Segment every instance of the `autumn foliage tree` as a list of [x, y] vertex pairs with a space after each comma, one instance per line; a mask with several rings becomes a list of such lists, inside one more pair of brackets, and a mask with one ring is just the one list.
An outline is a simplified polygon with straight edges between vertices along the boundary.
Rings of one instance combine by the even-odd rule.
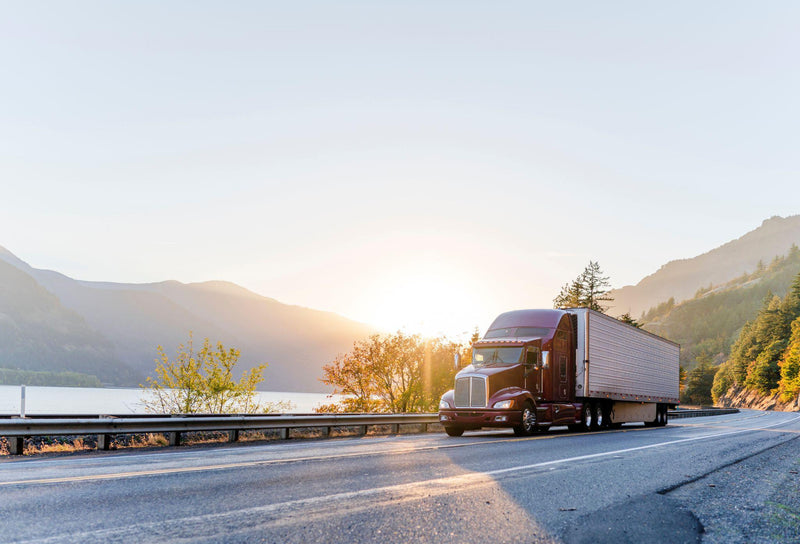
[[320, 411], [377, 412], [405, 413], [436, 410], [441, 394], [452, 387], [454, 372], [454, 354], [462, 350], [461, 346], [441, 338], [429, 339], [398, 332], [390, 335], [374, 335], [365, 340], [355, 342], [351, 352], [338, 356], [335, 360], [324, 366], [322, 382], [333, 387], [336, 394], [344, 395], [345, 399], [338, 404], [322, 407]]
[[156, 360], [155, 377], [148, 377], [145, 384], [139, 384], [145, 393], [142, 400], [147, 411], [158, 413], [250, 413], [269, 412], [283, 407], [270, 403], [262, 404], [257, 401], [255, 388], [263, 379], [263, 371], [267, 365], [263, 364], [243, 373], [239, 381], [233, 380], [234, 369], [240, 356], [239, 350], [225, 347], [220, 341], [215, 346], [205, 337], [201, 350], [195, 351], [191, 332], [188, 343], [179, 345], [175, 359], [170, 360], [161, 345], [157, 347], [159, 356]]

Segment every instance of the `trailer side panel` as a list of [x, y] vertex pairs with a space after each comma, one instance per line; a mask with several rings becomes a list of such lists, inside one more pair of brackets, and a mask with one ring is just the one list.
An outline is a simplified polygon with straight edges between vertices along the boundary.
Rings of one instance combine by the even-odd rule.
[[576, 382], [576, 397], [602, 398], [625, 401], [677, 403], [679, 395], [679, 345], [601, 313], [585, 309], [571, 310], [578, 315], [578, 348], [576, 352], [576, 369], [579, 378]]

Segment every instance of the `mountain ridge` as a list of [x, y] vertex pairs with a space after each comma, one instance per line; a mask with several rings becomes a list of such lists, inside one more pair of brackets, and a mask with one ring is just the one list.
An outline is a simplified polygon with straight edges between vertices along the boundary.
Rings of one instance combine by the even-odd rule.
[[76, 280], [56, 271], [35, 269], [0, 245], [0, 261], [17, 269], [57, 299], [63, 307], [81, 317], [91, 330], [114, 347], [106, 359], [109, 367], [130, 368], [137, 377], [134, 384], [130, 378], [114, 385], [137, 385], [154, 370], [157, 345], [163, 345], [169, 355], [179, 344], [187, 342], [190, 330], [196, 340], [206, 337], [238, 349], [242, 352], [239, 367], [243, 371], [266, 362], [265, 381], [261, 386], [273, 390], [319, 392], [330, 391], [318, 380], [322, 375], [321, 367], [352, 347], [353, 342], [375, 332], [374, 328], [331, 312], [284, 304], [274, 299], [260, 295], [230, 282], [217, 280], [187, 284], [172, 280], [143, 284], [133, 284]]
[[754, 271], [760, 262], [767, 264], [776, 256], [785, 255], [793, 244], [800, 244], [800, 215], [785, 217], [773, 216], [763, 221], [760, 226], [731, 241], [692, 258], [673, 260], [663, 265], [655, 272], [645, 277], [635, 285], [612, 290], [607, 294], [615, 300], [608, 313], [617, 316], [627, 313], [635, 317], [655, 306], [672, 298], [677, 302], [689, 299], [701, 288], [711, 285], [716, 286], [724, 284], [740, 275]]

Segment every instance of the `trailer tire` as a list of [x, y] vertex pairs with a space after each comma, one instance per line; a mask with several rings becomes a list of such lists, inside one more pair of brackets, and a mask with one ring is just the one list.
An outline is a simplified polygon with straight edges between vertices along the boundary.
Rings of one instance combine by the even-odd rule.
[[464, 430], [462, 427], [452, 426], [445, 426], [444, 429], [448, 436], [455, 437], [459, 437], [463, 435]]
[[602, 413], [602, 419], [599, 419], [600, 423], [600, 428], [605, 430], [609, 429], [614, 428], [614, 424], [612, 418], [612, 413], [611, 404], [608, 402], [601, 402], [598, 406], [598, 413]]
[[667, 412], [668, 410], [668, 406], [663, 404], [659, 404], [657, 408], [657, 416], [658, 414], [657, 423], [658, 426], [666, 426], [668, 422], [668, 416]]
[[530, 401], [527, 401], [524, 406], [521, 412], [521, 419], [520, 425], [514, 427], [514, 434], [517, 436], [531, 436], [536, 430], [537, 418], [536, 409]]
[[664, 426], [668, 425], [669, 416], [668, 414], [669, 406], [665, 405], [663, 407], [663, 421], [662, 425]]

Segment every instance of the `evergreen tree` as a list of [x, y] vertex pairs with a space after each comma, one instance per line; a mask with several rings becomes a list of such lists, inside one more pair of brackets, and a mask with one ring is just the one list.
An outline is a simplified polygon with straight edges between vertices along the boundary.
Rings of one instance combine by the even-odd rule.
[[618, 319], [623, 322], [633, 326], [637, 328], [642, 328], [642, 324], [638, 322], [638, 321], [631, 317], [630, 313], [626, 313], [621, 315]]
[[779, 374], [778, 362], [785, 348], [788, 337], [785, 333], [785, 325], [781, 298], [774, 296], [762, 309], [753, 325], [754, 343], [747, 368], [747, 376], [744, 382], [746, 388], [766, 394], [778, 386]]
[[554, 300], [554, 308], [584, 307], [601, 312], [605, 312], [609, 308], [601, 303], [614, 301], [607, 294], [610, 288], [609, 278], [603, 276], [598, 263], [591, 260], [582, 273], [569, 284], [565, 284], [558, 296]]
[[780, 363], [780, 379], [781, 399], [785, 402], [798, 397], [800, 394], [800, 316], [792, 324], [791, 328], [792, 332], [787, 348]]
[[682, 403], [694, 405], [708, 405], [712, 404], [711, 389], [718, 367], [714, 366], [710, 356], [704, 354], [698, 358], [698, 365], [688, 373], [685, 389], [681, 399]]
[[711, 392], [712, 401], [714, 405], [718, 404], [720, 399], [735, 383], [731, 367], [730, 361], [727, 361], [719, 366], [712, 383]]

